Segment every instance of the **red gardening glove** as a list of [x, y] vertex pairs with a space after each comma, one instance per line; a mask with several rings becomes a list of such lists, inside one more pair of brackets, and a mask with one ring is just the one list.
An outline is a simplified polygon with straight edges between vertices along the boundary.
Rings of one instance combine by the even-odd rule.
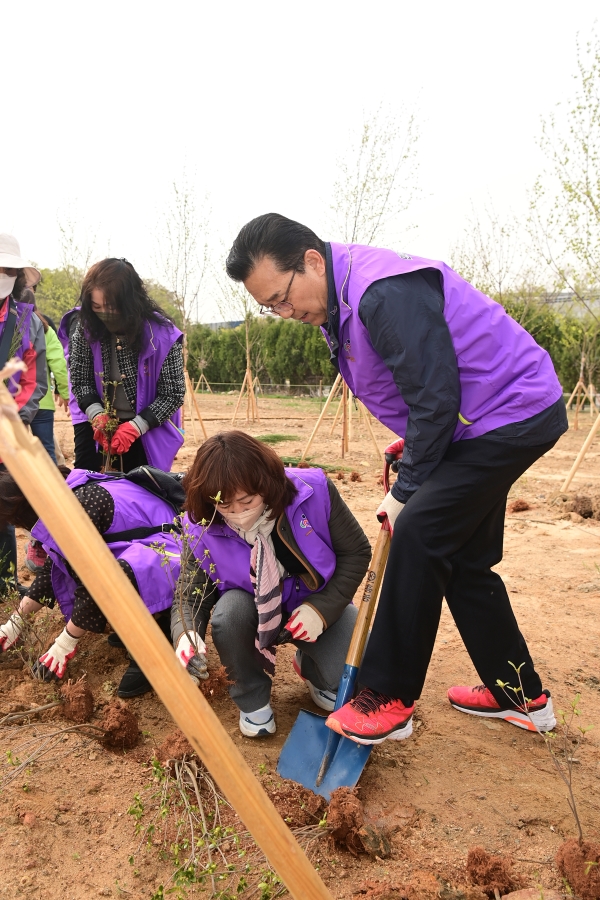
[[115, 432], [112, 438], [111, 445], [111, 452], [118, 455], [121, 455], [127, 452], [135, 440], [140, 437], [140, 433], [134, 424], [128, 422], [120, 425]]
[[92, 419], [93, 436], [95, 441], [100, 444], [105, 452], [108, 452], [108, 440], [104, 430], [109, 418], [108, 414], [98, 414]]

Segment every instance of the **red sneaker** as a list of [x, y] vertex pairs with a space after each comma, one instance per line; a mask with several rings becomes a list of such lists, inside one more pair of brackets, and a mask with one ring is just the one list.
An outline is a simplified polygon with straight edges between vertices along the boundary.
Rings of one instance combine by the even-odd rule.
[[360, 744], [378, 744], [387, 739], [400, 740], [410, 737], [412, 733], [412, 715], [414, 711], [414, 704], [410, 707], [405, 707], [401, 701], [370, 689], [366, 688], [360, 691], [356, 698], [347, 703], [327, 718], [326, 725], [338, 733]]
[[521, 728], [532, 731], [552, 731], [556, 724], [550, 692], [546, 691], [535, 700], [528, 703], [528, 714], [514, 707], [507, 701], [505, 706], [500, 706], [488, 688], [483, 685], [473, 687], [459, 686], [449, 689], [447, 695], [450, 703], [455, 709], [468, 714], [483, 717], [502, 719]]
[[42, 571], [47, 557], [47, 555], [42, 545], [39, 541], [31, 540], [28, 544], [26, 550], [26, 555], [25, 564], [30, 571], [37, 574]]

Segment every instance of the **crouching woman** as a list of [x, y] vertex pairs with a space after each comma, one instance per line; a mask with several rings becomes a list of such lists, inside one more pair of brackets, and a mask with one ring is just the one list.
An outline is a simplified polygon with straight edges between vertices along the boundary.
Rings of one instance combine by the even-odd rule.
[[[179, 572], [179, 542], [169, 531], [180, 505], [172, 500], [177, 494], [184, 500], [180, 484], [171, 489], [170, 480], [175, 486], [175, 477], [152, 469], [158, 478], [167, 479], [170, 502], [131, 480], [135, 472], [123, 478], [76, 469], [67, 476], [67, 483], [104, 539], [119, 565], [140, 595], [149, 611], [158, 618], [160, 613], [170, 609]], [[48, 555], [43, 568], [37, 575], [18, 609], [0, 629], [0, 654], [16, 645], [25, 626], [25, 617], [45, 606], [53, 607], [57, 601], [66, 622], [65, 628], [34, 666], [34, 674], [39, 680], [48, 681], [64, 678], [69, 662], [76, 654], [81, 637], [87, 632], [103, 633], [107, 620], [63, 555], [59, 547], [9, 474], [0, 472], [0, 527], [8, 523], [31, 530]], [[151, 686], [131, 656], [131, 661], [119, 684], [118, 695], [122, 697], [136, 696], [151, 690]], [[205, 664], [202, 672], [197, 671], [197, 658], [182, 660], [193, 676], [207, 677]], [[70, 471], [61, 466], [63, 476]]]
[[318, 469], [286, 469], [274, 450], [239, 430], [214, 435], [203, 444], [183, 482], [186, 493], [184, 532], [191, 553], [183, 559], [178, 594], [180, 601], [172, 607], [172, 636], [176, 645], [185, 627], [204, 639], [211, 610], [212, 639], [232, 682], [228, 692], [240, 710], [239, 728], [246, 737], [271, 734], [277, 730], [270, 699], [278, 639], [286, 628], [297, 648], [293, 668], [304, 681], [314, 702], [323, 709], [332, 711], [357, 613], [351, 601], [368, 567], [371, 549], [365, 534], [331, 481]]

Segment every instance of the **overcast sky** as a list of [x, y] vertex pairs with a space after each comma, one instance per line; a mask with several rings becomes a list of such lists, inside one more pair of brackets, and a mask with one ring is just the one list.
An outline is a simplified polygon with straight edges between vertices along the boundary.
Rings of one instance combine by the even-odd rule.
[[[5, 134], [0, 142], [1, 180], [0, 230], [16, 234], [24, 255], [49, 268], [60, 264], [58, 221], [75, 220], [82, 243], [96, 235], [96, 256], [126, 256], [144, 276], [155, 275], [156, 238], [172, 185], [187, 167], [199, 196], [211, 194], [213, 239], [230, 243], [241, 224], [261, 212], [278, 211], [322, 231], [336, 162], [364, 115], [383, 103], [392, 113], [406, 106], [415, 110], [421, 133], [419, 152], [421, 200], [411, 208], [412, 232], [404, 249], [432, 258], [444, 258], [460, 236], [472, 203], [480, 209], [489, 197], [500, 211], [526, 209], [526, 194], [544, 163], [537, 145], [542, 117], [573, 95], [577, 36], [585, 43], [598, 16], [598, 2], [539, 0], [429, 2], [328, 0], [297, 2], [162, 2], [124, 0], [94, 3], [20, 1], [2, 6], [2, 86]], [[207, 322], [220, 317], [208, 299], [199, 317]]]

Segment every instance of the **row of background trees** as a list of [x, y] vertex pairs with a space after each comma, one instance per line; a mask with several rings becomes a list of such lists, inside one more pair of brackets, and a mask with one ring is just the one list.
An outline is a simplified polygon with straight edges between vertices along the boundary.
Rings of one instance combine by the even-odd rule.
[[[582, 353], [586, 361], [586, 381], [595, 383], [600, 365], [600, 42], [596, 34], [588, 44], [579, 47], [573, 102], [543, 122], [540, 143], [548, 163], [531, 190], [525, 216], [499, 216], [491, 201], [481, 211], [473, 210], [448, 262], [469, 281], [502, 305], [550, 352], [565, 390], [570, 390], [578, 380]], [[209, 382], [240, 382], [249, 363], [262, 382], [299, 384], [332, 378], [328, 349], [317, 330], [289, 321], [270, 321], [257, 318], [256, 305], [242, 287], [228, 280], [223, 270], [226, 245], [211, 249], [211, 215], [208, 197], [198, 199], [186, 174], [173, 188], [171, 207], [164, 216], [157, 248], [154, 278], [147, 281], [150, 292], [187, 334], [188, 368], [193, 380], [203, 372]], [[407, 213], [418, 195], [418, 126], [413, 115], [405, 110], [391, 114], [380, 108], [363, 122], [338, 165], [327, 226], [329, 233], [346, 242], [377, 244], [403, 249], [408, 235]], [[75, 224], [68, 220], [60, 224], [63, 262], [59, 269], [43, 269], [37, 296], [40, 309], [56, 319], [77, 303], [82, 276], [95, 257], [93, 241], [81, 245]], [[209, 302], [216, 305], [223, 320], [241, 322], [236, 328], [213, 330], [197, 322]]]

